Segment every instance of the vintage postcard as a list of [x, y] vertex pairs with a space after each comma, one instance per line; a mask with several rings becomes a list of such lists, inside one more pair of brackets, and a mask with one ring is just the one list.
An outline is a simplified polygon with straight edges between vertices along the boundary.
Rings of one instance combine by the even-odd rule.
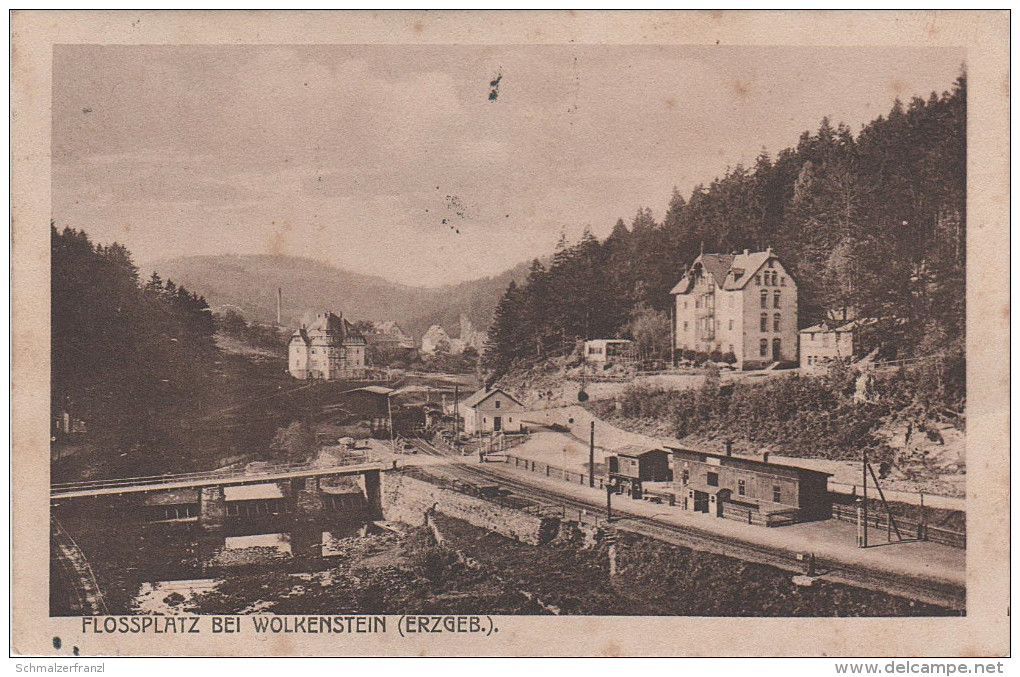
[[19, 655], [844, 656], [998, 657], [1009, 653], [1008, 268], [1008, 13], [1000, 12], [253, 12], [25, 12], [12, 14], [13, 651]]

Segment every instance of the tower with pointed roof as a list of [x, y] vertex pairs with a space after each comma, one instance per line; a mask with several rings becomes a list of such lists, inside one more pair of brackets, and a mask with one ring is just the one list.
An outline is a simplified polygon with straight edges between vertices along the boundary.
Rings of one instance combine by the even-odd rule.
[[740, 254], [701, 253], [672, 290], [675, 306], [673, 337], [673, 349], [679, 353], [690, 352], [721, 356], [731, 355], [738, 368], [747, 369], [763, 368], [775, 363], [797, 363], [797, 283], [770, 248], [760, 252], [744, 251]]

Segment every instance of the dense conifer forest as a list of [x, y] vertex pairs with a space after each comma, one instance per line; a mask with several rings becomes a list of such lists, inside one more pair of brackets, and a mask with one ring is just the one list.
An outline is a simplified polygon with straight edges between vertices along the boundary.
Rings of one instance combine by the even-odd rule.
[[120, 446], [142, 443], [162, 429], [179, 425], [182, 411], [196, 412], [207, 394], [219, 355], [214, 343], [215, 321], [203, 297], [154, 274], [148, 281], [142, 281], [127, 249], [118, 244], [104, 245], [94, 244], [84, 231], [51, 227], [51, 407], [55, 415], [64, 412], [87, 423], [90, 438]]
[[[851, 307], [861, 316], [881, 319], [882, 351], [887, 357], [935, 357], [962, 361], [965, 325], [966, 189], [966, 76], [961, 74], [950, 91], [895, 104], [890, 111], [867, 124], [855, 134], [848, 126], [824, 119], [815, 133], [803, 132], [796, 144], [773, 157], [763, 150], [751, 167], [737, 165], [709, 183], [697, 185], [687, 198], [675, 189], [662, 220], [656, 220], [650, 207], [639, 208], [629, 225], [619, 218], [609, 237], [600, 242], [589, 230], [574, 244], [562, 238], [548, 267], [535, 260], [523, 285], [510, 284], [498, 305], [489, 332], [485, 365], [495, 378], [516, 366], [571, 352], [579, 338], [638, 337], [650, 327], [668, 326], [669, 291], [699, 253], [773, 249], [799, 283], [799, 327], [825, 321], [827, 310]], [[664, 346], [650, 345], [653, 351], [668, 352], [668, 337]]]

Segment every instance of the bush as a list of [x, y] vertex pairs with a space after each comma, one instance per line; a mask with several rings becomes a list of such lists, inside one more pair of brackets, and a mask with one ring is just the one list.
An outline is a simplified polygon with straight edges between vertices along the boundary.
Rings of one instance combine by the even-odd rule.
[[426, 579], [434, 585], [439, 585], [454, 569], [459, 560], [456, 553], [444, 545], [437, 544], [430, 530], [425, 526], [409, 534], [404, 546], [410, 568], [418, 575]]
[[703, 364], [709, 360], [710, 356], [707, 352], [697, 351], [693, 357], [695, 364]]
[[709, 356], [710, 361], [715, 362], [721, 362], [723, 359], [723, 355], [721, 351], [717, 350], [713, 350]]
[[737, 362], [737, 358], [733, 350], [725, 353], [722, 357], [722, 361], [728, 364], [734, 364]]
[[[819, 378], [794, 375], [753, 383], [720, 384], [717, 370], [712, 370], [703, 386], [695, 390], [673, 391], [639, 385], [627, 387], [619, 398], [619, 416], [637, 420], [656, 420], [667, 424], [673, 434], [679, 437], [695, 434], [713, 437], [723, 430], [753, 445], [774, 444], [781, 445], [783, 454], [795, 456], [857, 459], [862, 448], [873, 448], [872, 457], [876, 462], [892, 460], [893, 452], [874, 432], [892, 417], [936, 418], [934, 412], [947, 411], [942, 418], [959, 425], [963, 422], [952, 417], [957, 408], [936, 406], [945, 402], [937, 397], [938, 392], [955, 393], [949, 374], [955, 373], [955, 362], [952, 369], [928, 365], [875, 381], [873, 402], [857, 403], [853, 401], [855, 373], [846, 372]], [[931, 384], [933, 372], [944, 374], [941, 384]], [[950, 394], [949, 404], [959, 406], [958, 400]]]
[[696, 357], [696, 351], [688, 349], [684, 349], [682, 352], [682, 358], [689, 362], [693, 362]]

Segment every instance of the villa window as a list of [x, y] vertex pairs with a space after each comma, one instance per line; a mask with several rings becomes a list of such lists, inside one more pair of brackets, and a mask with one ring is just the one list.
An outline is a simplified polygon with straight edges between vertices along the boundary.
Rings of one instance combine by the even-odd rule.
[[764, 333], [767, 331], [768, 316], [767, 313], [761, 313], [760, 318], [760, 331]]
[[782, 502], [782, 498], [781, 487], [778, 485], [773, 485], [773, 502], [778, 503]]
[[732, 319], [730, 319], [728, 324], [728, 328], [731, 332], [734, 328], [734, 320]]
[[773, 308], [780, 308], [780, 293], [779, 291], [775, 291], [773, 297], [774, 304]]
[[781, 287], [785, 287], [786, 285], [786, 280], [785, 276], [781, 276], [783, 277], [780, 277], [780, 285]]
[[497, 399], [494, 403], [494, 407], [498, 410], [501, 406], [501, 402], [498, 400]]
[[765, 289], [761, 291], [760, 300], [761, 308], [768, 308], [768, 293]]
[[738, 495], [742, 496], [746, 496], [746, 481], [742, 479], [738, 481]]
[[718, 473], [712, 472], [707, 473], [706, 481], [709, 486], [718, 487], [719, 485], [719, 477]]
[[757, 275], [755, 276], [756, 286], [761, 286], [762, 282], [762, 280], [761, 275]]
[[779, 313], [775, 313], [773, 317], [773, 332], [780, 332], [781, 319], [781, 315]]
[[768, 343], [767, 339], [761, 339], [759, 347], [761, 357], [766, 357], [768, 352]]

